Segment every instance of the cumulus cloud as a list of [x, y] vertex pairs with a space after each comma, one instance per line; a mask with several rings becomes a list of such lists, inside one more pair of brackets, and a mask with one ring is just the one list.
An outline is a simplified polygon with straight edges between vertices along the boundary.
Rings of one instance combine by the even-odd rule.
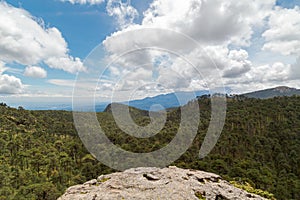
[[36, 78], [45, 78], [47, 77], [47, 73], [46, 70], [43, 69], [43, 68], [36, 66], [27, 66], [24, 71], [24, 76]]
[[67, 72], [71, 73], [75, 73], [79, 71], [86, 71], [86, 67], [84, 66], [79, 58], [75, 58], [71, 56], [65, 56], [61, 57], [51, 57], [43, 61], [51, 68], [61, 69]]
[[202, 42], [211, 42], [219, 44], [223, 42], [231, 42], [240, 45], [249, 45], [250, 40], [253, 33], [252, 26], [259, 26], [263, 25], [263, 21], [268, 15], [268, 11], [271, 9], [275, 2], [274, 0], [262, 1], [257, 0], [253, 1], [241, 1], [231, 0], [227, 1], [217, 0], [210, 1], [198, 0], [190, 0], [186, 1], [176, 0], [154, 0], [149, 9], [144, 14], [143, 25], [168, 28], [184, 33]]
[[248, 72], [240, 76], [233, 79], [229, 78], [225, 78], [225, 83], [226, 85], [230, 85], [235, 91], [239, 91], [242, 92], [260, 89], [263, 89], [267, 87], [273, 87], [275, 86], [288, 84], [291, 82], [290, 79], [290, 74], [289, 76], [291, 66], [289, 64], [285, 64], [281, 62], [276, 62], [272, 64], [259, 65], [250, 69]]
[[[110, 67], [110, 74], [114, 77], [101, 84], [105, 90], [116, 89], [112, 82], [116, 80], [123, 86], [117, 89], [133, 89], [138, 85], [146, 85], [153, 81], [169, 89], [182, 90], [207, 88], [207, 84], [211, 86], [220, 81], [220, 75], [227, 86], [235, 88], [239, 85], [246, 88], [258, 86], [261, 90], [261, 86], [283, 85], [289, 82], [292, 76], [296, 77], [291, 71], [299, 72], [297, 77], [300, 77], [299, 66], [299, 61], [292, 65], [283, 60], [274, 58], [268, 64], [268, 58], [264, 59], [263, 63], [256, 62], [253, 51], [263, 46], [262, 50], [267, 50], [272, 55], [278, 52], [284, 55], [299, 55], [300, 49], [300, 9], [296, 7], [291, 9], [277, 7], [275, 0], [260, 1], [260, 0], [247, 1], [227, 0], [229, 1], [215, 0], [208, 1], [204, 0], [154, 0], [143, 14], [143, 18], [140, 24], [134, 24], [135, 12], [121, 8], [128, 5], [118, 0], [112, 0], [108, 2], [107, 9], [109, 14], [116, 17], [120, 25], [120, 29], [106, 38], [103, 45], [107, 55], [107, 62], [114, 60], [115, 65]], [[120, 81], [121, 75], [127, 73], [132, 73]], [[252, 44], [257, 40], [260, 44]], [[136, 70], [137, 66], [144, 70]], [[130, 13], [127, 19], [125, 13]]]
[[0, 61], [0, 94], [17, 94], [22, 92], [24, 88], [24, 87], [20, 79], [14, 76], [6, 75], [8, 74], [3, 74], [6, 70], [7, 69], [5, 66], [4, 62]]
[[[149, 28], [169, 29], [177, 31], [191, 37], [204, 45], [212, 45], [216, 46], [225, 44], [226, 45], [230, 44], [249, 45], [251, 37], [253, 33], [253, 27], [262, 26], [272, 7], [275, 3], [275, 0], [247, 2], [238, 2], [234, 0], [227, 1], [215, 0], [211, 1], [193, 0], [184, 1], [178, 0], [154, 0], [149, 9], [145, 11], [143, 20], [140, 25], [134, 24], [127, 28], [113, 34], [104, 41], [104, 43], [108, 50], [116, 52], [124, 52], [124, 49], [134, 45], [138, 46], [141, 43], [155, 44], [164, 43], [169, 45], [170, 49], [184, 49], [187, 51], [192, 49], [177, 39], [176, 43], [172, 35], [163, 34], [160, 30], [155, 34], [151, 35], [145, 32], [145, 35], [127, 35], [126, 37], [134, 37], [134, 40], [125, 38], [124, 32], [136, 29]], [[123, 39], [117, 36], [123, 34]]]
[[[165, 54], [164, 52], [143, 51], [143, 47], [159, 47], [163, 49], [176, 52], [196, 64], [196, 66], [192, 66], [181, 59], [173, 58], [169, 63], [169, 68], [165, 67], [158, 68], [158, 81], [170, 87], [183, 89], [192, 85], [197, 85], [196, 80], [203, 85], [203, 79], [194, 76], [201, 72], [201, 76], [211, 80], [211, 83], [218, 81], [216, 74], [217, 69], [221, 70], [222, 76], [226, 78], [233, 78], [241, 76], [251, 70], [253, 66], [251, 62], [248, 58], [248, 53], [244, 50], [230, 50], [229, 45], [242, 46], [249, 46], [255, 28], [262, 27], [265, 23], [267, 17], [275, 4], [275, 0], [246, 2], [248, 1], [239, 2], [232, 0], [226, 2], [219, 0], [210, 1], [198, 0], [190, 0], [186, 1], [176, 0], [154, 0], [149, 7], [144, 13], [144, 17], [141, 24], [133, 24], [107, 37], [103, 44], [109, 55], [110, 60], [121, 54], [126, 52], [131, 49], [141, 49], [136, 53], [124, 56], [118, 59], [118, 65], [128, 69], [131, 66], [148, 66], [142, 63], [153, 63], [153, 60]], [[187, 42], [188, 37], [193, 38], [197, 43]], [[168, 31], [166, 29], [174, 30], [179, 33]]]
[[106, 1], [104, 0], [60, 0], [63, 2], [70, 2], [72, 4], [92, 4], [90, 5], [100, 4]]
[[248, 60], [248, 52], [244, 50], [238, 50], [240, 51], [234, 50], [233, 50], [229, 52], [228, 58], [229, 58], [228, 62], [228, 66], [225, 70], [223, 74], [224, 77], [233, 78], [237, 77], [251, 70], [252, 65], [251, 61]]
[[260, 82], [264, 83], [269, 82], [279, 82], [286, 81], [289, 77], [289, 71], [290, 65], [285, 65], [285, 64], [280, 62], [276, 62], [276, 63], [259, 66], [255, 68], [248, 74], [252, 79], [255, 82]]
[[280, 53], [284, 55], [300, 55], [300, 8], [297, 6], [292, 9], [277, 7], [272, 12], [269, 19], [268, 24], [269, 28], [263, 33], [263, 37], [265, 38], [266, 42], [263, 47], [263, 50], [267, 50]]
[[20, 79], [15, 77], [16, 76], [11, 76], [6, 74], [2, 74], [1, 76], [0, 74], [0, 94], [14, 94], [21, 93], [23, 89], [23, 85]]
[[86, 70], [79, 58], [74, 58], [68, 54], [69, 50], [66, 42], [62, 36], [61, 32], [56, 27], [44, 27], [42, 19], [37, 19], [32, 16], [26, 11], [20, 8], [16, 8], [2, 1], [0, 3], [0, 59], [7, 63], [16, 62], [23, 65], [35, 65], [45, 61], [50, 67], [56, 69], [61, 69], [65, 71], [74, 73], [74, 72]]
[[[219, 77], [215, 75], [218, 74], [218, 69], [223, 71], [220, 75], [232, 78], [237, 77], [249, 71], [253, 65], [248, 59], [248, 52], [242, 49], [238, 50], [229, 50], [226, 45], [200, 45], [184, 35], [172, 31], [168, 31], [164, 29], [143, 28], [130, 30], [128, 29], [116, 33], [103, 42], [106, 51], [115, 56], [132, 49], [137, 49], [135, 51], [117, 58], [118, 66], [124, 69], [131, 70], [131, 73], [135, 73], [131, 68], [138, 66], [149, 69], [151, 73], [157, 73], [157, 77], [156, 82], [163, 85], [169, 89], [184, 90], [188, 89], [193, 90], [197, 84], [197, 89], [201, 89], [205, 88], [204, 79], [211, 84], [219, 82]], [[146, 49], [151, 46], [158, 47], [158, 49]], [[137, 75], [136, 85], [141, 84]], [[171, 54], [175, 52], [179, 54]], [[133, 78], [130, 82], [134, 82]], [[118, 69], [118, 72], [123, 71]]]
[[117, 22], [121, 29], [125, 28], [133, 24], [133, 22], [138, 15], [138, 13], [136, 9], [129, 4], [130, 1], [127, 1], [127, 3], [123, 3], [122, 0], [108, 0], [106, 8], [108, 15], [112, 16], [116, 18]]

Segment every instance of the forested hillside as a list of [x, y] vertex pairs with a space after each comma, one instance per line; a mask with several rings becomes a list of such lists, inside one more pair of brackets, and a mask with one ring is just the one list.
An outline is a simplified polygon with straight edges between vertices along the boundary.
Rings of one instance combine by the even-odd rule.
[[[283, 97], [263, 100], [239, 98], [228, 98], [228, 108], [226, 122], [224, 129], [217, 145], [209, 156], [200, 161], [197, 156], [210, 119], [210, 98], [199, 98], [201, 114], [201, 123], [199, 127], [198, 134], [189, 150], [178, 160], [172, 164], [180, 167], [198, 169], [217, 173], [237, 184], [262, 189], [273, 193], [277, 199], [300, 199], [300, 97]], [[72, 113], [65, 111], [27, 111], [22, 108], [16, 109], [0, 104], [0, 199], [55, 199], [64, 192], [67, 187], [94, 178], [99, 175], [113, 171], [96, 160], [86, 151], [77, 135], [73, 124]], [[111, 140], [116, 144], [127, 150], [135, 152], [149, 152], [163, 147], [173, 138], [177, 131], [180, 119], [180, 111], [175, 109], [169, 112], [165, 128], [157, 135], [148, 139], [140, 139], [134, 138], [122, 132], [116, 125], [110, 112], [98, 113], [99, 122]], [[139, 125], [147, 125], [150, 120], [145, 113], [134, 108], [133, 117]]]
[[0, 173], [0, 199], [17, 199], [21, 200], [36, 199], [55, 199], [64, 192], [67, 186], [69, 186], [86, 181], [102, 173], [108, 173], [112, 171], [95, 160], [86, 150], [77, 136], [73, 124], [72, 113], [65, 111], [26, 111], [21, 108], [17, 109], [7, 107], [4, 103], [0, 107]]

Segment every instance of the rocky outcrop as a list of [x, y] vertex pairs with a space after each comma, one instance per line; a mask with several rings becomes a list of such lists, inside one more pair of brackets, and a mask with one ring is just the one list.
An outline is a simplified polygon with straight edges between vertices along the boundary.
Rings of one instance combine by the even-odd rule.
[[218, 175], [201, 171], [182, 169], [173, 166], [171, 167], [161, 169], [157, 168], [136, 168], [127, 170], [123, 172], [119, 172], [107, 175], [102, 175], [95, 179], [87, 182], [82, 185], [71, 186], [58, 200], [123, 200], [141, 200], [139, 199], [155, 200], [159, 199], [164, 200], [170, 199], [181, 200], [197, 200], [202, 199], [213, 200], [230, 199], [243, 200], [248, 199], [254, 200], [265, 199], [263, 197], [248, 193], [229, 184]]

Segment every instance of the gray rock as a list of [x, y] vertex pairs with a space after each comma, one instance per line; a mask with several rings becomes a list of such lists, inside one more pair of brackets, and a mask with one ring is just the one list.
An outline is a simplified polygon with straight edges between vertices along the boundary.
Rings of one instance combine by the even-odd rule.
[[86, 182], [82, 185], [96, 185], [97, 184], [97, 180], [96, 179], [92, 179], [92, 180]]
[[143, 174], [143, 176], [149, 180], [156, 181], [154, 180], [159, 180], [160, 178], [150, 173], [146, 174]]
[[127, 170], [123, 172], [119, 172], [107, 175], [102, 175], [97, 178], [80, 185], [70, 187], [58, 200], [115, 200], [113, 199], [138, 200], [143, 199], [148, 200], [157, 199], [196, 200], [202, 199], [213, 200], [217, 199], [254, 200], [265, 199], [257, 195], [248, 193], [245, 191], [231, 185], [216, 174], [200, 171], [176, 168], [178, 167], [172, 167], [160, 169], [158, 168], [136, 168]]

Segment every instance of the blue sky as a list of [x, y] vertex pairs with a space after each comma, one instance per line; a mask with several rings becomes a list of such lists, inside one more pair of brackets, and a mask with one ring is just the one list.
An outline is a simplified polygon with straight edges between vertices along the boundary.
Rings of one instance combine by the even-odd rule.
[[[72, 56], [77, 57], [83, 60], [88, 54], [108, 36], [112, 33], [117, 30], [116, 22], [113, 17], [108, 15], [106, 9], [106, 4], [89, 5], [73, 4], [66, 2], [62, 2], [58, 0], [46, 0], [42, 1], [38, 0], [28, 0], [24, 1], [16, 0], [11, 0], [7, 1], [3, 1], [14, 7], [23, 9], [29, 12], [34, 17], [42, 19], [47, 27], [56, 27], [61, 33], [68, 45], [69, 52]], [[60, 88], [47, 82], [47, 80], [56, 79], [75, 80], [76, 74], [67, 73], [61, 70], [52, 69], [47, 66], [48, 65], [42, 64], [47, 71], [47, 79], [39, 79], [23, 76], [22, 71], [25, 66], [18, 63], [7, 63], [6, 65], [20, 71], [14, 72], [8, 71], [5, 73], [21, 79], [24, 85], [29, 85], [33, 93], [42, 90], [49, 90], [50, 93]], [[34, 102], [47, 101], [47, 98], [34, 98], [29, 95], [23, 96], [23, 98], [18, 98], [17, 96], [8, 94], [3, 94], [4, 98], [16, 105], [19, 103], [34, 101]], [[149, 1], [132, 1], [132, 3], [139, 12], [143, 12], [149, 4]], [[56, 101], [69, 102], [70, 98], [66, 99], [62, 97]], [[56, 102], [55, 98], [50, 100]]]
[[300, 5], [300, 1], [298, 0], [277, 0], [276, 3], [277, 5], [287, 8], [294, 8], [295, 5]]
[[[222, 79], [222, 85], [236, 93], [245, 92], [283, 85], [299, 87], [300, 69], [300, 17], [299, 0], [290, 1], [274, 0], [246, 2], [213, 0], [209, 2], [198, 0], [179, 1], [181, 0], [134, 0], [128, 1], [110, 0], [7, 0], [0, 3], [0, 52], [0, 100], [15, 105], [24, 105], [29, 102], [39, 103], [48, 102], [71, 102], [74, 82], [77, 72], [83, 81], [81, 85], [90, 84], [90, 80], [98, 78], [96, 91], [97, 101], [108, 101], [114, 90], [115, 100], [122, 100], [141, 98], [174, 91], [185, 91], [218, 88], [217, 82]], [[133, 50], [137, 47], [157, 47], [153, 50], [141, 50], [122, 57], [106, 69], [106, 76], [99, 79], [100, 74], [113, 59], [129, 50]], [[188, 37], [197, 42], [198, 47], [188, 47], [180, 35]], [[146, 28], [169, 30], [164, 32], [158, 31], [139, 31]], [[195, 64], [193, 68], [177, 55], [180, 55]], [[213, 63], [204, 63], [203, 54], [209, 56]], [[101, 63], [101, 67], [87, 63]], [[91, 55], [92, 50], [97, 47]]]
[[[71, 54], [81, 58], [85, 58], [93, 48], [103, 41], [103, 40], [117, 29], [115, 19], [108, 15], [106, 9], [106, 4], [89, 5], [73, 4], [66, 2], [62, 2], [58, 0], [27, 0], [23, 1], [17, 0], [7, 0], [8, 3], [16, 7], [20, 7], [30, 12], [34, 17], [42, 18], [47, 25], [57, 27], [62, 33], [68, 44]], [[130, 3], [141, 13], [146, 10], [150, 2], [149, 0], [134, 0]]]

